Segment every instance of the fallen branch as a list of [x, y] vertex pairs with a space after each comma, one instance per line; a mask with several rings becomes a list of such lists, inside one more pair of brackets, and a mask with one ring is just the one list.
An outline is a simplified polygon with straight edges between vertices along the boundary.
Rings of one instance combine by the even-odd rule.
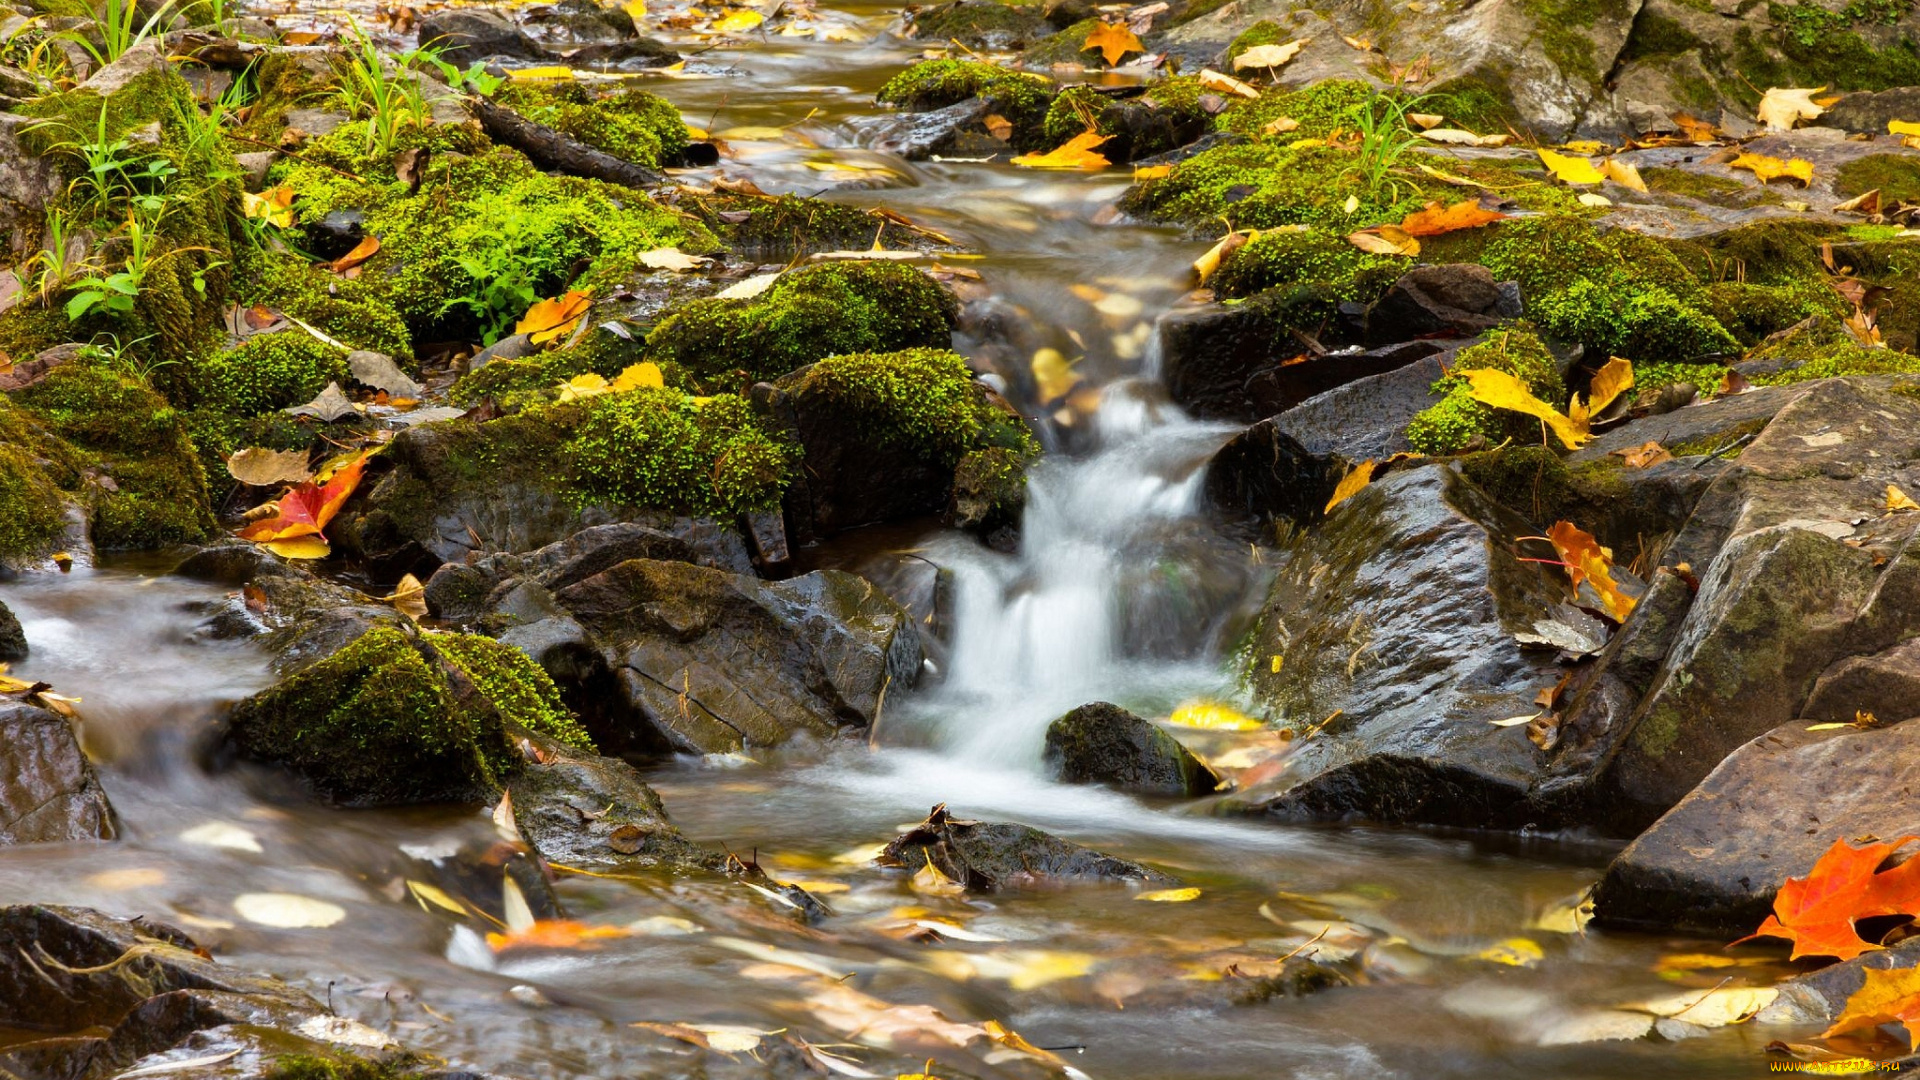
[[516, 112], [478, 96], [471, 96], [468, 102], [489, 138], [519, 150], [540, 168], [637, 188], [660, 183], [665, 177], [652, 170], [584, 144], [554, 129], [527, 119]]

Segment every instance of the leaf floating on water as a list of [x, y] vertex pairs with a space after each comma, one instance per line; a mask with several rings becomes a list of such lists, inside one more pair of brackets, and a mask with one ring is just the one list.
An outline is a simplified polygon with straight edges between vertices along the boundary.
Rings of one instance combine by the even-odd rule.
[[1515, 937], [1498, 943], [1475, 954], [1477, 958], [1504, 965], [1520, 967], [1534, 966], [1544, 960], [1544, 952], [1538, 944], [1527, 938]]
[[335, 1015], [317, 1015], [309, 1018], [301, 1023], [296, 1030], [309, 1038], [343, 1045], [371, 1049], [383, 1049], [395, 1045], [396, 1041], [389, 1036], [357, 1020]]
[[1090, 170], [1104, 168], [1110, 165], [1109, 159], [1096, 152], [1096, 148], [1108, 141], [1110, 137], [1087, 131], [1075, 136], [1065, 144], [1044, 154], [1024, 154], [1011, 159], [1012, 165], [1033, 168]]
[[702, 1025], [679, 1023], [636, 1022], [629, 1026], [644, 1029], [703, 1048], [729, 1054], [751, 1052], [759, 1047], [763, 1037], [778, 1034], [778, 1031], [765, 1031], [734, 1025]]
[[1227, 705], [1218, 702], [1201, 700], [1187, 703], [1175, 709], [1168, 719], [1168, 723], [1175, 726], [1204, 730], [1247, 731], [1264, 729], [1265, 724]]
[[915, 872], [910, 881], [910, 886], [914, 891], [933, 896], [960, 896], [967, 892], [964, 885], [948, 876], [932, 863], [930, 852], [923, 852], [926, 860], [924, 867]]
[[1542, 1046], [1562, 1046], [1604, 1041], [1631, 1040], [1643, 1038], [1653, 1029], [1654, 1018], [1646, 1014], [1619, 1010], [1591, 1010], [1556, 1018], [1540, 1031], [1535, 1040]]
[[1376, 463], [1370, 458], [1352, 467], [1339, 481], [1323, 511], [1329, 514], [1338, 505], [1359, 492], [1370, 483]]
[[790, 132], [785, 128], [761, 125], [744, 125], [722, 130], [714, 134], [716, 138], [729, 141], [758, 142], [774, 142], [786, 140]]
[[180, 839], [188, 843], [225, 849], [260, 853], [264, 850], [256, 837], [245, 829], [225, 822], [209, 822], [192, 828], [181, 834]]
[[1124, 56], [1132, 52], [1144, 52], [1144, 46], [1140, 39], [1125, 21], [1108, 23], [1103, 21], [1089, 33], [1081, 51], [1098, 50], [1109, 67], [1117, 66]]
[[259, 925], [283, 929], [325, 928], [343, 921], [347, 912], [338, 905], [296, 894], [284, 893], [249, 893], [237, 896], [233, 902], [234, 911], [247, 921]]
[[1634, 1007], [1657, 1016], [1683, 1020], [1700, 1027], [1717, 1028], [1745, 1022], [1773, 1002], [1779, 993], [1778, 989], [1763, 987], [1725, 987], [1701, 991], [1684, 991], [1642, 1003]]
[[585, 950], [597, 948], [600, 940], [630, 936], [626, 927], [591, 925], [572, 920], [539, 920], [514, 929], [514, 918], [509, 918], [509, 933], [489, 932], [485, 941], [496, 953], [518, 948], [535, 948]]
[[747, 9], [733, 9], [713, 21], [709, 26], [713, 31], [724, 34], [741, 33], [759, 27], [765, 20], [765, 16], [758, 11]]
[[1036, 350], [1030, 365], [1041, 403], [1051, 402], [1067, 396], [1081, 381], [1082, 377], [1072, 369], [1076, 361], [1070, 361], [1058, 350], [1048, 347]]
[[455, 914], [464, 916], [468, 914], [466, 906], [439, 888], [431, 884], [408, 879], [406, 883], [408, 890], [424, 910], [430, 910], [429, 905], [438, 907]]
[[1803, 120], [1816, 119], [1825, 112], [1825, 107], [1813, 101], [1812, 96], [1825, 90], [1825, 86], [1813, 88], [1770, 88], [1764, 94], [1756, 110], [1756, 115], [1767, 127], [1777, 130], [1790, 130]]
[[1897, 486], [1888, 483], [1885, 493], [1885, 509], [1887, 513], [1910, 511], [1920, 511], [1920, 504], [1916, 502]]
[[1760, 937], [1778, 937], [1793, 943], [1790, 959], [1797, 960], [1804, 956], [1831, 956], [1844, 961], [1882, 947], [1862, 939], [1853, 927], [1856, 919], [1882, 915], [1920, 915], [1920, 860], [1912, 860], [1879, 874], [1875, 870], [1900, 847], [1917, 837], [1905, 836], [1890, 842], [1871, 842], [1856, 848], [1844, 840], [1835, 840], [1804, 877], [1789, 877], [1776, 894], [1772, 912], [1754, 933], [1730, 944], [1738, 944]]
[[141, 888], [155, 887], [165, 884], [167, 877], [165, 872], [157, 868], [134, 867], [96, 872], [83, 879], [89, 887], [107, 891], [124, 891]]
[[1202, 896], [1202, 889], [1195, 887], [1180, 888], [1148, 891], [1135, 894], [1133, 900], [1140, 901], [1170, 903], [1189, 902]]

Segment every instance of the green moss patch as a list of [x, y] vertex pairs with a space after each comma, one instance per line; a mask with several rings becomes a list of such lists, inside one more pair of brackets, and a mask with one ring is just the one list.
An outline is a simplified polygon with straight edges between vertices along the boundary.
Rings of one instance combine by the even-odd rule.
[[626, 89], [602, 97], [583, 84], [572, 82], [557, 84], [510, 84], [499, 92], [498, 100], [533, 120], [556, 129], [604, 152], [651, 168], [678, 163], [689, 142], [689, 133], [678, 109], [665, 99], [641, 89]]
[[989, 100], [994, 111], [1014, 126], [1013, 145], [1022, 150], [1038, 149], [1044, 141], [1042, 127], [1052, 96], [1051, 83], [1047, 78], [1014, 72], [978, 60], [938, 59], [918, 63], [888, 80], [876, 95], [876, 102], [917, 111], [939, 109], [977, 96]]
[[1840, 166], [1835, 174], [1835, 188], [1841, 195], [1851, 196], [1878, 189], [1883, 203], [1920, 201], [1920, 155], [1904, 154], [1875, 154], [1854, 159]]
[[[1406, 437], [1416, 451], [1434, 456], [1460, 452], [1477, 437], [1497, 442], [1504, 438], [1531, 439], [1538, 437], [1539, 422], [1525, 415], [1495, 410], [1471, 398], [1467, 380], [1455, 373], [1434, 382], [1432, 389], [1442, 400], [1415, 416], [1409, 424]], [[1485, 369], [1502, 371], [1523, 381], [1537, 398], [1558, 405], [1566, 399], [1566, 389], [1553, 356], [1531, 330], [1519, 328], [1493, 333], [1486, 341], [1458, 352], [1450, 368], [1454, 372]]]
[[763, 427], [746, 400], [730, 394], [698, 399], [670, 389], [646, 389], [588, 399], [561, 451], [569, 472], [568, 483], [583, 497], [629, 505], [724, 517], [775, 507], [796, 463], [797, 452]]

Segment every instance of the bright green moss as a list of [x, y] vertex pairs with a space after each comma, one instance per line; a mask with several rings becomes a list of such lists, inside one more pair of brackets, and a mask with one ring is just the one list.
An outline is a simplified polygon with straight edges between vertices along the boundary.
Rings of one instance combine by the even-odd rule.
[[1690, 383], [1702, 397], [1711, 397], [1716, 393], [1728, 369], [1722, 364], [1648, 363], [1634, 365], [1634, 394], [1643, 395], [1678, 383]]
[[[1115, 99], [1084, 85], [1069, 87], [1054, 98], [1043, 123], [1044, 146], [1058, 146], [1089, 129], [1116, 140], [1101, 151], [1116, 160], [1137, 160], [1172, 151], [1205, 133], [1212, 120], [1199, 104], [1202, 89], [1196, 76], [1183, 76], [1156, 83], [1136, 99]], [[1155, 111], [1145, 123], [1138, 111], [1143, 106]]]
[[1291, 39], [1279, 25], [1269, 20], [1261, 20], [1254, 23], [1235, 37], [1229, 45], [1226, 52], [1226, 60], [1228, 67], [1222, 70], [1231, 70], [1231, 64], [1235, 59], [1248, 50], [1259, 46], [1285, 43]]
[[1850, 344], [1843, 344], [1772, 374], [1756, 376], [1751, 380], [1758, 385], [1779, 385], [1835, 377], [1920, 373], [1920, 356], [1887, 349], [1872, 349]]
[[[773, 197], [737, 194], [724, 192], [696, 193], [687, 190], [674, 205], [695, 217], [724, 241], [730, 249], [757, 258], [785, 260], [810, 252], [857, 250], [871, 246], [882, 229], [882, 220], [860, 207], [792, 194]], [[885, 233], [890, 247], [897, 243], [900, 229]], [[744, 220], [729, 220], [745, 212]]]
[[1432, 455], [1452, 454], [1464, 449], [1477, 435], [1496, 442], [1507, 437], [1525, 441], [1537, 437], [1539, 421], [1521, 414], [1495, 411], [1472, 399], [1469, 384], [1458, 372], [1484, 369], [1499, 370], [1522, 380], [1536, 397], [1557, 407], [1566, 401], [1566, 389], [1555, 360], [1535, 333], [1523, 327], [1492, 333], [1486, 341], [1459, 351], [1449, 369], [1454, 373], [1434, 382], [1432, 390], [1442, 401], [1416, 415], [1409, 423], [1406, 437], [1417, 452]]
[[439, 654], [465, 675], [499, 712], [506, 722], [556, 739], [565, 744], [588, 753], [598, 753], [589, 735], [566, 709], [558, 689], [546, 672], [523, 651], [481, 635], [450, 633], [433, 635], [428, 641]]
[[[1359, 192], [1346, 176], [1354, 165], [1354, 156], [1328, 147], [1299, 150], [1268, 144], [1241, 144], [1215, 148], [1173, 166], [1168, 176], [1132, 187], [1120, 201], [1121, 210], [1140, 216], [1186, 224], [1216, 223], [1225, 218], [1237, 228], [1264, 229], [1287, 225], [1316, 225], [1346, 231], [1379, 221], [1398, 221], [1430, 199], [1444, 197], [1440, 190], [1430, 192], [1416, 182], [1370, 194]], [[1359, 196], [1359, 206], [1350, 213], [1344, 205], [1349, 196]]]
[[1765, 285], [1746, 282], [1721, 282], [1705, 287], [1702, 306], [1742, 343], [1750, 345], [1815, 315], [1839, 316], [1846, 314], [1845, 303], [1834, 290], [1818, 279], [1804, 278], [1777, 285]]
[[347, 646], [236, 706], [230, 718], [232, 736], [248, 757], [289, 766], [326, 797], [347, 805], [381, 805], [486, 798], [499, 788], [517, 763], [497, 712], [459, 705], [435, 656], [402, 629], [380, 625]]
[[975, 48], [1017, 48], [1050, 32], [1050, 26], [1038, 15], [1039, 5], [1024, 6], [997, 2], [944, 5], [923, 9], [912, 19], [912, 33], [915, 38], [937, 41], [956, 40]]
[[1103, 63], [1098, 53], [1087, 51], [1086, 46], [1088, 38], [1101, 25], [1098, 18], [1088, 18], [1075, 23], [1035, 44], [1021, 55], [1020, 62], [1025, 66], [1042, 68], [1060, 64], [1078, 64], [1091, 67], [1096, 61]]
[[1846, 197], [1878, 189], [1883, 204], [1920, 201], [1920, 155], [1900, 154], [1874, 154], [1848, 161], [1837, 169], [1834, 179], [1836, 191]]
[[1374, 89], [1361, 80], [1325, 80], [1298, 90], [1267, 89], [1258, 100], [1242, 100], [1233, 103], [1217, 117], [1217, 126], [1224, 131], [1252, 136], [1261, 134], [1264, 127], [1282, 116], [1297, 122], [1299, 127], [1285, 133], [1266, 137], [1277, 142], [1290, 142], [1306, 138], [1325, 138], [1338, 129], [1351, 129], [1354, 110], [1364, 107], [1375, 99]]
[[92, 540], [102, 549], [150, 548], [204, 539], [213, 529], [206, 475], [188, 437], [185, 419], [142, 380], [97, 364], [80, 362], [57, 367], [38, 383], [15, 394], [13, 400], [71, 448], [89, 476], [78, 485], [78, 494], [92, 509]]
[[918, 346], [947, 346], [958, 307], [948, 290], [910, 266], [887, 262], [850, 261], [821, 264], [785, 275], [762, 295], [746, 300], [701, 299], [689, 303], [654, 329], [643, 352], [647, 360], [679, 364], [699, 379], [722, 389], [777, 377], [826, 356], [842, 353], [896, 350]]
[[1769, 21], [1784, 32], [1762, 36], [1746, 25], [1737, 30], [1732, 65], [1749, 87], [1826, 85], [1838, 91], [1875, 90], [1920, 84], [1920, 44], [1910, 34], [1873, 31], [1872, 41], [1858, 30], [1862, 24], [1888, 24], [1885, 13], [1906, 8], [1900, 0], [1887, 4], [1850, 4], [1837, 11], [1807, 0], [1790, 3], [1768, 2]]
[[[511, 410], [548, 400], [557, 394], [556, 385], [583, 374], [596, 374], [611, 380], [639, 359], [639, 345], [603, 330], [588, 332], [577, 345], [513, 360], [496, 360], [459, 378], [449, 390], [449, 401], [465, 408], [488, 398]], [[672, 379], [669, 385], [680, 385], [681, 379]]]
[[1334, 299], [1371, 303], [1407, 270], [1407, 261], [1364, 253], [1342, 238], [1316, 228], [1270, 230], [1251, 240], [1224, 258], [1210, 285], [1221, 298], [1246, 297], [1275, 287], [1304, 285], [1315, 287]]
[[952, 509], [952, 525], [961, 528], [992, 528], [1017, 521], [1026, 502], [1028, 457], [1016, 451], [997, 447], [968, 451], [954, 469]]
[[171, 385], [181, 386], [191, 403], [238, 416], [251, 416], [311, 401], [329, 382], [344, 381], [347, 369], [343, 352], [296, 328], [250, 337], [236, 348], [217, 351], [196, 361], [181, 374], [171, 376]]
[[987, 99], [995, 111], [1014, 126], [1012, 143], [1021, 150], [1037, 149], [1044, 140], [1042, 127], [1052, 96], [1049, 79], [1010, 71], [976, 60], [936, 59], [913, 65], [884, 84], [876, 96], [877, 103], [921, 111], [935, 110], [977, 96]]
[[986, 403], [963, 358], [945, 349], [924, 348], [887, 353], [868, 353], [830, 356], [790, 376], [779, 384], [788, 393], [809, 395], [832, 406], [835, 414], [856, 425], [876, 443], [954, 466], [968, 450], [997, 445], [1028, 457], [1035, 451], [1033, 442], [1025, 427]]
[[554, 128], [586, 144], [623, 159], [649, 167], [658, 167], [678, 161], [689, 143], [688, 131], [678, 109], [665, 99], [641, 89], [627, 89], [601, 98], [583, 84], [571, 82], [556, 85], [510, 84], [499, 92], [497, 99], [535, 121]]
[[260, 251], [247, 253], [232, 291], [236, 300], [245, 305], [263, 304], [296, 318], [353, 347], [384, 353], [403, 362], [413, 354], [406, 324], [390, 304], [381, 298], [382, 283], [366, 277], [345, 278], [286, 254]]
[[1648, 166], [1641, 170], [1642, 177], [1651, 191], [1679, 195], [1710, 202], [1720, 201], [1722, 197], [1748, 192], [1752, 188], [1737, 180], [1678, 168], [1661, 166]]
[[0, 558], [30, 556], [45, 553], [60, 534], [64, 521], [64, 501], [60, 490], [39, 460], [46, 442], [4, 397], [0, 394]]
[[572, 435], [561, 450], [570, 484], [583, 499], [725, 517], [776, 506], [797, 458], [790, 446], [764, 428], [746, 400], [730, 394], [698, 399], [671, 389], [643, 389], [591, 398], [582, 404], [546, 410], [543, 417], [559, 412]]

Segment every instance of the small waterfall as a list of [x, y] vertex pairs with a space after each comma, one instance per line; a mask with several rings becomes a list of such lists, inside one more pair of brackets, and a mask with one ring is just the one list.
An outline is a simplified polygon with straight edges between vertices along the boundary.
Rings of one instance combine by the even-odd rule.
[[1018, 553], [1002, 556], [959, 538], [946, 538], [930, 557], [953, 572], [955, 601], [951, 652], [945, 681], [914, 707], [937, 745], [950, 756], [1007, 767], [1037, 766], [1047, 723], [1077, 705], [1098, 699], [1157, 703], [1219, 678], [1210, 662], [1211, 628], [1244, 580], [1244, 558], [1197, 519], [1205, 461], [1237, 427], [1195, 422], [1170, 403], [1157, 383], [1128, 378], [1107, 386], [1096, 418], [1095, 451], [1081, 458], [1049, 457], [1033, 469]]

